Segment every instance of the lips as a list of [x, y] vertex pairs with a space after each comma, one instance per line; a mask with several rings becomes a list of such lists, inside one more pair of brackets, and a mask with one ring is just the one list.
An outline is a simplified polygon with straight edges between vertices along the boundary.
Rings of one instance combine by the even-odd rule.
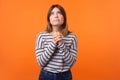
[[52, 20], [55, 21], [59, 21], [57, 18], [56, 20]]

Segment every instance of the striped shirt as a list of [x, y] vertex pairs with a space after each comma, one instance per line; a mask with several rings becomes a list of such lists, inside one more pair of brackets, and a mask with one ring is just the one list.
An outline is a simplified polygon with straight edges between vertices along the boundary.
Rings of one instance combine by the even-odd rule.
[[77, 46], [77, 40], [76, 36], [72, 33], [70, 33], [65, 37], [62, 38], [62, 43], [57, 45], [57, 43], [56, 45], [53, 41], [53, 39], [52, 35], [47, 32], [40, 32], [38, 36], [37, 35], [36, 44], [36, 50], [35, 48], [36, 54], [36, 58], [38, 63], [44, 70], [55, 73], [63, 72], [67, 71], [72, 67], [76, 60]]

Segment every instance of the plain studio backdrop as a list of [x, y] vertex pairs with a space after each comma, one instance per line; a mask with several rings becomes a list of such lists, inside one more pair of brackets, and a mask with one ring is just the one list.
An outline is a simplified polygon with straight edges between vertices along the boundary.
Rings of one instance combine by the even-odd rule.
[[67, 19], [69, 27], [69, 29], [75, 33], [77, 35], [78, 39], [78, 52], [76, 64], [72, 67], [73, 79], [74, 80], [120, 80], [120, 0], [66, 0], [14, 0], [0, 0], [0, 80], [38, 80], [38, 78], [39, 72], [41, 68], [38, 65], [36, 60], [35, 51], [35, 46], [36, 36], [40, 31], [44, 31], [46, 27], [46, 20], [47, 12], [50, 6], [57, 3], [61, 5], [65, 8], [67, 15]]

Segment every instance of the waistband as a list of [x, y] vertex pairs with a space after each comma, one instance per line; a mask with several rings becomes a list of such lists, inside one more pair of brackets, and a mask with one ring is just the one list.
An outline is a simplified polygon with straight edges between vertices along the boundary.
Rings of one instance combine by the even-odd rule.
[[72, 70], [70, 70], [63, 72], [55, 73], [47, 71], [43, 69], [41, 69], [41, 73], [42, 72], [46, 74], [51, 74], [60, 75], [64, 75], [72, 72], [70, 71]]

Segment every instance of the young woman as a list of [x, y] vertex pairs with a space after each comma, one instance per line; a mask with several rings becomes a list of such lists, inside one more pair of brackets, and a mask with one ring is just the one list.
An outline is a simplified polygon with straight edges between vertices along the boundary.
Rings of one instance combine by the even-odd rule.
[[36, 58], [38, 63], [41, 67], [42, 68], [40, 73], [39, 80], [72, 80], [72, 75], [70, 69], [72, 67], [76, 60], [77, 46], [77, 39], [75, 35], [76, 34], [74, 34], [68, 30], [67, 23], [66, 15], [65, 11], [62, 6], [61, 6], [57, 4], [51, 6], [48, 12], [47, 19], [48, 24], [47, 25], [46, 31], [42, 32], [41, 31], [37, 37], [36, 44]]

